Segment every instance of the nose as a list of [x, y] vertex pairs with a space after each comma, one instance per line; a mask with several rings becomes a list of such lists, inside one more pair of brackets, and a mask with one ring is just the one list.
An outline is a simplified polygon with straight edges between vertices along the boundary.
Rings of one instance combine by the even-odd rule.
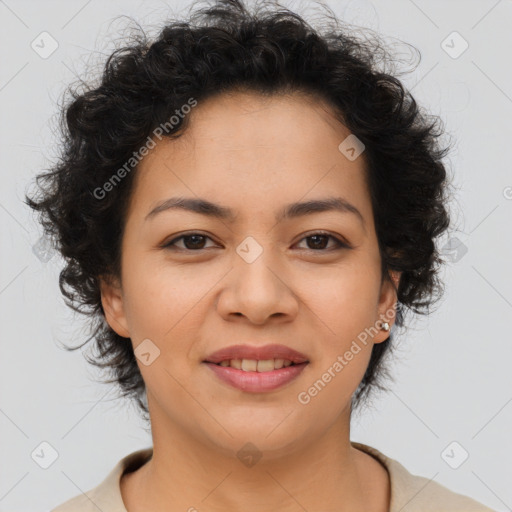
[[248, 263], [242, 259], [236, 261], [232, 270], [226, 277], [225, 287], [221, 292], [217, 304], [218, 312], [227, 320], [242, 316], [254, 324], [262, 325], [268, 322], [270, 318], [279, 318], [281, 322], [289, 322], [297, 315], [299, 308], [299, 301], [292, 288], [293, 283], [289, 283], [285, 272], [281, 271], [278, 265], [269, 266], [262, 254], [256, 261]]

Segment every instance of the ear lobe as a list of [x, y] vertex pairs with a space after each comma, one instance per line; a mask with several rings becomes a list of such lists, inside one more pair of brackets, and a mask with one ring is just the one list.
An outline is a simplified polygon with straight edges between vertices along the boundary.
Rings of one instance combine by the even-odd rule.
[[124, 309], [122, 290], [118, 279], [111, 276], [101, 276], [99, 280], [100, 282], [100, 286], [101, 300], [106, 320], [109, 325], [118, 335], [126, 338], [130, 337]]
[[389, 336], [389, 332], [381, 328], [382, 322], [387, 322], [391, 328], [395, 320], [396, 316], [397, 292], [401, 276], [401, 272], [393, 271], [389, 272], [391, 279], [385, 279], [381, 288], [381, 294], [379, 304], [379, 313], [378, 322], [376, 322], [376, 326], [379, 331], [375, 338], [374, 342], [379, 343], [385, 341]]

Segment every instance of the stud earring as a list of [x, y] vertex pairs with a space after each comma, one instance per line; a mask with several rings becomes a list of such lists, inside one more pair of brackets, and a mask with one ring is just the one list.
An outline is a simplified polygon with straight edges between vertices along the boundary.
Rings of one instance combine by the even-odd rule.
[[389, 331], [390, 329], [390, 327], [388, 322], [384, 322], [381, 324], [381, 328], [386, 331]]

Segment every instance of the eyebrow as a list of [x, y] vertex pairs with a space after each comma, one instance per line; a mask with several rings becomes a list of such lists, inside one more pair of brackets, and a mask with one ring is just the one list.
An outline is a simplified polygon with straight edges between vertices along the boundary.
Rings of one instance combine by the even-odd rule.
[[[236, 218], [236, 214], [232, 209], [209, 201], [201, 198], [172, 197], [159, 203], [146, 215], [146, 221], [161, 212], [175, 209], [188, 211], [229, 222], [234, 222]], [[343, 213], [350, 213], [355, 215], [365, 228], [365, 221], [359, 210], [353, 205], [343, 198], [339, 197], [326, 198], [293, 203], [287, 205], [280, 211], [276, 215], [276, 222], [300, 217], [320, 212], [337, 211]]]

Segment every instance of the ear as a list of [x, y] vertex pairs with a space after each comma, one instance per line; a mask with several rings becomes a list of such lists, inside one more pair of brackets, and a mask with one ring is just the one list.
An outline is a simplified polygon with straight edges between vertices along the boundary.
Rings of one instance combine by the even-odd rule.
[[131, 337], [130, 336], [125, 314], [122, 289], [118, 279], [111, 276], [100, 276], [100, 286], [101, 300], [106, 320], [109, 325], [118, 335], [127, 338]]
[[378, 309], [378, 317], [374, 326], [378, 329], [378, 333], [374, 336], [374, 343], [380, 343], [386, 340], [389, 336], [389, 332], [381, 328], [382, 323], [387, 322], [391, 328], [396, 318], [397, 292], [401, 276], [401, 272], [393, 271], [389, 271], [389, 278], [385, 279], [382, 283]]

